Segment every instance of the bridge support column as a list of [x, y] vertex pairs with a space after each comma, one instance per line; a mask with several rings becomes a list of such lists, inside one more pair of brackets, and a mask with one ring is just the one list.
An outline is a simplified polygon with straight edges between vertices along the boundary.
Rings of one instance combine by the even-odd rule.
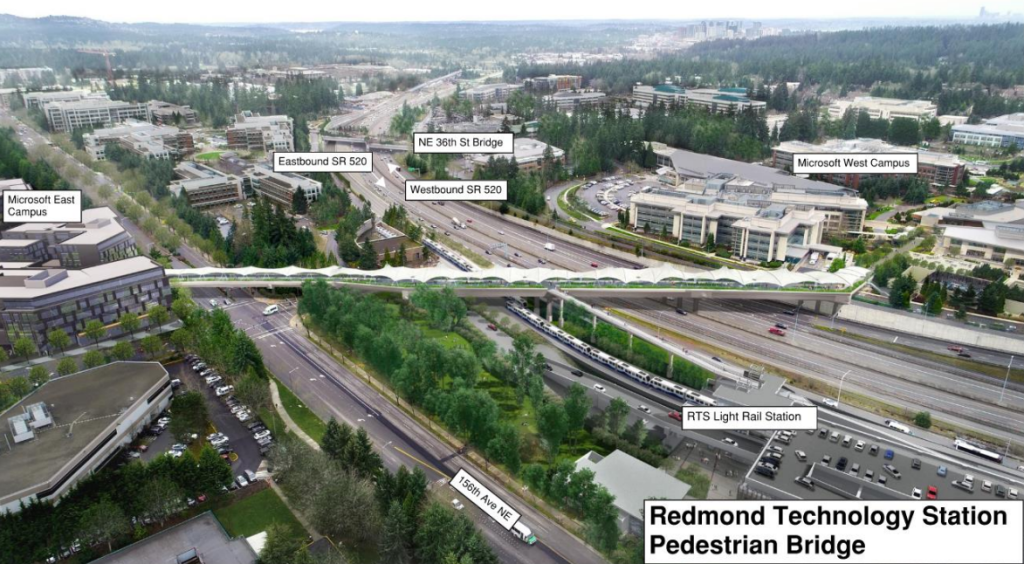
[[550, 322], [551, 324], [553, 318], [552, 311], [552, 302], [550, 299], [546, 301], [546, 318], [549, 324]]
[[593, 339], [596, 332], [596, 328], [597, 320], [596, 314], [592, 316], [592, 324], [591, 339]]
[[539, 297], [535, 297], [534, 299], [533, 297], [534, 303], [534, 314], [538, 316], [539, 317], [541, 313], [540, 307], [541, 301]]
[[564, 314], [565, 304], [564, 299], [561, 299], [559, 305], [559, 326], [564, 328]]
[[632, 352], [633, 336], [632, 332], [627, 334], [629, 335], [628, 342], [628, 349], [630, 353]]
[[678, 309], [682, 309], [684, 306], [684, 298], [678, 296], [675, 300], [675, 308]]
[[671, 380], [673, 371], [674, 357], [675, 359], [674, 354], [670, 353], [670, 358], [668, 364], [666, 377], [670, 380]]

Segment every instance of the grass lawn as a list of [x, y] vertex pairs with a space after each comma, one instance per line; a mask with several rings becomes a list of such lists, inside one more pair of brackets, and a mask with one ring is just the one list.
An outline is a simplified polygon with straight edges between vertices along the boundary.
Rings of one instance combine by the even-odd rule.
[[295, 538], [305, 541], [307, 537], [307, 532], [273, 489], [268, 488], [213, 512], [221, 522], [226, 530], [232, 537], [241, 536], [250, 536], [265, 531], [269, 525], [276, 523], [284, 525], [290, 530]]
[[204, 153], [195, 156], [195, 160], [206, 160], [210, 161], [219, 159], [219, 158], [223, 151], [212, 151]]
[[688, 496], [698, 499], [706, 499], [710, 486], [710, 477], [705, 474], [699, 467], [693, 464], [688, 464], [682, 468], [677, 472], [675, 477], [681, 481], [691, 486]]
[[307, 434], [319, 443], [326, 428], [326, 424], [301, 401], [289, 388], [279, 381], [277, 381], [277, 385], [282, 403], [285, 409], [293, 421]]
[[258, 413], [261, 420], [274, 435], [277, 435], [290, 432], [283, 420], [278, 413], [273, 407], [259, 409]]

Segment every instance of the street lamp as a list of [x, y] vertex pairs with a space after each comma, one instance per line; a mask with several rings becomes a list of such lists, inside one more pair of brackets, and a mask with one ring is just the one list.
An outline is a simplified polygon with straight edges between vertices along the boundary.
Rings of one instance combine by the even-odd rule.
[[841, 377], [840, 382], [839, 390], [838, 390], [836, 402], [837, 402], [837, 408], [840, 401], [842, 388], [845, 378], [851, 371], [852, 370], [849, 370]]
[[1014, 360], [1014, 355], [1011, 355], [1010, 360], [1007, 366], [1006, 376], [1004, 379], [1004, 383], [1001, 390], [999, 401], [1001, 403], [1003, 399], [1008, 381], [1013, 360]]

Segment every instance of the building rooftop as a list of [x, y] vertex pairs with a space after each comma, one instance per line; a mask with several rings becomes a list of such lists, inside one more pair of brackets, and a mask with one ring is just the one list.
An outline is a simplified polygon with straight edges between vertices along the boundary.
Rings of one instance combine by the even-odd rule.
[[878, 139], [862, 138], [848, 140], [836, 139], [829, 140], [821, 144], [815, 144], [799, 141], [786, 141], [777, 146], [775, 150], [787, 153], [918, 153], [920, 163], [945, 166], [960, 166], [966, 163], [956, 155], [919, 149], [914, 147], [895, 146]]
[[983, 124], [958, 124], [953, 126], [953, 131], [958, 132], [977, 133], [995, 135], [1013, 135], [1024, 136], [1024, 112], [1011, 114], [988, 119]]
[[[67, 232], [73, 235], [70, 238], [61, 242], [62, 245], [79, 245], [96, 244], [117, 236], [125, 232], [114, 211], [107, 207], [82, 209], [82, 223], [27, 223], [19, 224], [3, 232], [4, 238], [45, 238], [50, 234], [57, 232]], [[15, 233], [15, 237], [8, 236]]]
[[956, 239], [971, 243], [1004, 248], [1024, 252], [1024, 227], [1010, 226], [996, 226], [995, 228], [946, 226], [943, 233], [944, 237]]
[[[543, 158], [544, 151], [549, 145], [536, 139], [524, 137], [518, 137], [514, 140], [513, 149], [513, 155], [519, 165], [537, 161]], [[509, 158], [508, 155], [496, 155], [482, 154], [471, 157], [474, 163], [482, 165], [486, 163], [490, 157], [504, 157]], [[558, 147], [551, 146], [553, 159], [561, 159], [564, 155], [564, 151]]]
[[120, 108], [135, 106], [139, 104], [118, 100], [111, 100], [107, 98], [95, 98], [91, 97], [78, 100], [58, 100], [50, 102], [45, 106], [48, 108], [56, 108], [65, 111], [77, 111], [101, 108], [119, 107]]
[[576, 470], [589, 469], [595, 473], [594, 482], [604, 486], [615, 498], [615, 505], [621, 510], [638, 519], [642, 519], [642, 512], [645, 500], [657, 498], [672, 499], [684, 499], [691, 487], [665, 472], [641, 461], [620, 450], [616, 450], [605, 457], [591, 451], [576, 461]]
[[22, 179], [19, 178], [0, 180], [0, 191], [5, 190], [30, 190], [32, 189], [30, 185]]
[[178, 556], [184, 556], [193, 552], [207, 564], [255, 564], [257, 555], [244, 538], [231, 538], [212, 512], [209, 511], [94, 561], [95, 564], [180, 564], [183, 560]]
[[[56, 477], [66, 474], [71, 466], [88, 454], [90, 447], [111, 433], [133, 406], [146, 400], [164, 380], [169, 382], [167, 370], [157, 362], [117, 362], [51, 380], [0, 414], [0, 429], [4, 434], [0, 447], [0, 501], [5, 502], [30, 495]], [[33, 439], [17, 443], [13, 440], [13, 427], [7, 424], [10, 418], [25, 413], [26, 407], [44, 403], [52, 421], [51, 426], [35, 429]]]
[[[0, 285], [5, 300], [9, 302], [16, 300], [27, 300], [73, 289], [83, 287], [153, 270], [162, 270], [162, 266], [147, 257], [138, 256], [77, 270], [69, 270], [61, 268], [49, 269], [26, 268], [22, 269], [0, 269]], [[7, 303], [9, 308], [14, 304]]]

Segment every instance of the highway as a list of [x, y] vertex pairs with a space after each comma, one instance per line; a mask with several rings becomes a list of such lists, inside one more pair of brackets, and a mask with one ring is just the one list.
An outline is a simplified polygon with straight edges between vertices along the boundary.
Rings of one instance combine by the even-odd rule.
[[[659, 324], [696, 340], [710, 343], [732, 353], [837, 386], [843, 380], [844, 390], [890, 401], [894, 399], [910, 413], [920, 410], [929, 410], [937, 417], [968, 428], [980, 428], [983, 432], [1005, 439], [1019, 440], [1019, 430], [1024, 421], [1019, 409], [1008, 409], [965, 397], [959, 387], [949, 391], [916, 382], [899, 370], [872, 370], [865, 368], [863, 355], [881, 355], [855, 347], [837, 347], [836, 343], [822, 339], [818, 345], [797, 346], [796, 342], [808, 337], [808, 333], [792, 330], [796, 317], [780, 314], [785, 307], [777, 304], [779, 314], [755, 316], [756, 330], [736, 327], [709, 317], [704, 306], [698, 314], [680, 315], [673, 308], [652, 300], [610, 300], [601, 303], [605, 306], [618, 309], [647, 322]], [[767, 327], [777, 321], [791, 327], [789, 334], [782, 338], [767, 334]], [[970, 379], [951, 379], [949, 386], [973, 387], [980, 384]], [[814, 346], [830, 346], [826, 355]], [[1019, 394], [1014, 396], [1015, 402], [1020, 400]]]
[[[432, 228], [439, 233], [449, 232], [451, 238], [457, 240], [475, 253], [486, 258], [496, 265], [508, 265], [530, 268], [545, 264], [569, 270], [588, 270], [596, 267], [634, 267], [638, 264], [560, 240], [552, 240], [536, 231], [493, 215], [473, 204], [460, 202], [431, 203], [405, 201], [404, 182], [407, 177], [400, 171], [389, 173], [390, 158], [378, 153], [374, 155], [374, 173], [346, 174], [354, 190], [365, 197], [379, 218], [390, 205], [405, 205], [413, 220], [418, 221], [429, 234]], [[453, 217], [466, 224], [468, 229], [455, 229], [452, 224]], [[553, 243], [557, 249], [553, 252], [543, 249], [546, 243]], [[385, 186], [382, 190], [376, 184], [383, 177]]]

